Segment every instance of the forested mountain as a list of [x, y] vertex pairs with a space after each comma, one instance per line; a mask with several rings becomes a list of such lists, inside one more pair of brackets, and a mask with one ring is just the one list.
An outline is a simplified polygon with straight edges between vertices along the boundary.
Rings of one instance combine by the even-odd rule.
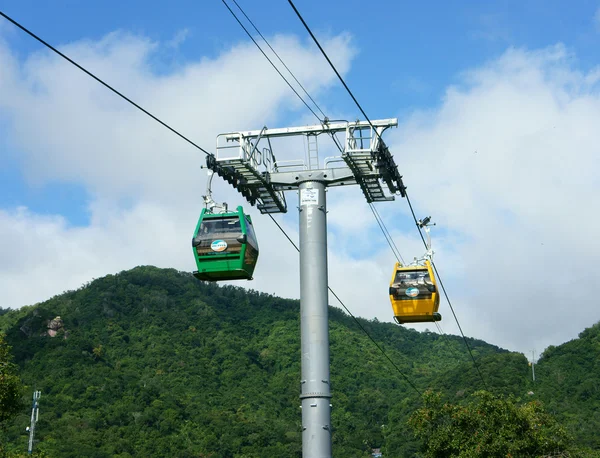
[[600, 322], [580, 333], [578, 338], [559, 346], [550, 346], [544, 352], [538, 364], [535, 368], [536, 380], [534, 390], [537, 397], [543, 400], [548, 410], [552, 413], [566, 426], [571, 430], [578, 443], [600, 450]]
[[[300, 364], [299, 302], [239, 288], [199, 282], [188, 273], [140, 266], [132, 270], [98, 279], [77, 291], [64, 293], [43, 303], [0, 315], [0, 324], [28, 387], [42, 391], [36, 448], [56, 457], [161, 456], [194, 457], [300, 457], [301, 443], [299, 397]], [[419, 447], [405, 421], [420, 404], [420, 397], [357, 326], [353, 319], [335, 307], [330, 307], [330, 320], [333, 440], [335, 457], [369, 456], [373, 447], [383, 447], [389, 457], [412, 456]], [[585, 330], [579, 339], [546, 351], [536, 367], [537, 380], [534, 387], [525, 357], [473, 339], [468, 339], [488, 388], [493, 393], [540, 399], [568, 426], [580, 444], [600, 448], [596, 433], [600, 425], [598, 379], [599, 327]], [[420, 333], [391, 324], [359, 320], [419, 391], [436, 389], [455, 402], [484, 387], [460, 338], [427, 332]], [[27, 405], [6, 431], [8, 449], [25, 450], [27, 438], [23, 433], [30, 420]]]

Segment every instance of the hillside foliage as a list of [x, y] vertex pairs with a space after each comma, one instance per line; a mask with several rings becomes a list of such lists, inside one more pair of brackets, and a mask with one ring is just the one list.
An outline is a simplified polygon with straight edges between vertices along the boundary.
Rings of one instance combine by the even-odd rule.
[[[65, 293], [39, 304], [0, 315], [0, 331], [5, 332], [29, 395], [34, 388], [42, 391], [36, 449], [50, 456], [73, 457], [175, 456], [180, 457], [301, 457], [299, 302], [239, 288], [199, 282], [187, 273], [151, 267], [141, 267], [95, 280], [78, 290]], [[388, 457], [416, 456], [424, 441], [408, 427], [408, 417], [423, 405], [421, 398], [387, 361], [349, 315], [330, 306], [330, 320], [333, 447], [335, 456], [369, 457], [372, 449], [382, 447]], [[361, 323], [420, 391], [434, 389], [453, 402], [468, 402], [472, 394], [484, 388], [460, 338], [406, 329], [392, 324], [359, 319]], [[561, 361], [558, 348], [544, 354], [538, 366], [539, 382], [534, 392], [565, 424], [571, 433], [586, 420], [581, 414], [600, 404], [596, 385], [571, 386], [578, 394], [568, 390], [568, 382], [583, 382], [571, 372], [598, 376], [596, 363], [582, 362], [581, 370], [574, 360], [561, 380], [560, 400], [551, 391], [559, 370], [549, 365]], [[524, 398], [533, 389], [525, 357], [473, 339], [468, 339], [491, 393]], [[23, 432], [30, 419], [27, 407], [22, 408], [6, 430], [8, 451], [19, 452], [25, 450], [27, 439]], [[591, 428], [600, 424], [595, 417], [586, 434], [575, 434], [580, 445], [598, 447]]]
[[0, 456], [5, 455], [3, 435], [4, 429], [9, 421], [21, 411], [23, 406], [22, 404], [23, 388], [18, 372], [18, 367], [14, 364], [11, 352], [11, 348], [7, 343], [4, 335], [0, 332]]
[[481, 456], [498, 457], [531, 457], [546, 456], [567, 451], [571, 444], [571, 439], [565, 429], [550, 415], [546, 413], [539, 400], [520, 405], [511, 399], [504, 399], [485, 391], [480, 391], [473, 394], [470, 402], [459, 404], [443, 402], [439, 394], [429, 392], [424, 395], [424, 405], [410, 416], [409, 423], [415, 433], [423, 442], [424, 458]]

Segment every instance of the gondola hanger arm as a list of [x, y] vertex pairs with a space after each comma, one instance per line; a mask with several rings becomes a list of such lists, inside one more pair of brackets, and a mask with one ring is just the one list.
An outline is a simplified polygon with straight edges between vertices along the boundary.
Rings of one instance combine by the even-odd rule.
[[430, 226], [434, 226], [437, 224], [431, 222], [431, 215], [424, 218], [419, 220], [418, 220], [417, 224], [420, 229], [424, 229], [426, 236], [426, 248], [427, 250], [423, 257], [419, 261], [427, 259], [431, 261], [434, 253], [432, 249], [432, 245], [430, 231]]
[[202, 196], [204, 201], [205, 206], [209, 213], [216, 213], [215, 209], [217, 209], [221, 212], [227, 212], [228, 206], [226, 202], [224, 202], [221, 204], [216, 203], [212, 197], [212, 188], [211, 190], [212, 179], [214, 175], [214, 171], [208, 169], [207, 173], [208, 175], [206, 195]]

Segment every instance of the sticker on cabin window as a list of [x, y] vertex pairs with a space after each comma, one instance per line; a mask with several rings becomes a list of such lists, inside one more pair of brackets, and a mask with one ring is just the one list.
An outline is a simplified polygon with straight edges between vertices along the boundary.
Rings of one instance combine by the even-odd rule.
[[419, 289], [415, 287], [411, 287], [406, 289], [405, 294], [409, 297], [417, 297], [419, 294]]
[[216, 252], [221, 252], [226, 250], [228, 246], [226, 242], [223, 240], [216, 240], [211, 243], [211, 249]]
[[300, 189], [300, 206], [307, 205], [315, 206], [319, 204], [318, 200], [318, 190], [310, 188]]

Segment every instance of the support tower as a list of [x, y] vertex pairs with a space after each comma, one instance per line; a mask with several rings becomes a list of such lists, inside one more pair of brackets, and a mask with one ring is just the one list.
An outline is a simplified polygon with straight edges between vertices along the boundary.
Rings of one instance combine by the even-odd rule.
[[[217, 138], [217, 155], [207, 157], [207, 166], [228, 182], [263, 213], [286, 213], [287, 207], [284, 191], [299, 190], [301, 326], [301, 393], [303, 458], [331, 458], [331, 397], [329, 364], [326, 188], [347, 185], [359, 185], [368, 203], [393, 200], [396, 193], [405, 197], [405, 188], [392, 156], [382, 139], [383, 130], [397, 125], [397, 119], [385, 119], [369, 122], [325, 122], [319, 125], [250, 131], [221, 134]], [[304, 159], [277, 161], [272, 148], [271, 138], [305, 136], [306, 152]], [[324, 158], [322, 166], [319, 160], [317, 139], [320, 135], [331, 136], [341, 150], [339, 156]], [[344, 138], [341, 146], [335, 134], [342, 134]]]

